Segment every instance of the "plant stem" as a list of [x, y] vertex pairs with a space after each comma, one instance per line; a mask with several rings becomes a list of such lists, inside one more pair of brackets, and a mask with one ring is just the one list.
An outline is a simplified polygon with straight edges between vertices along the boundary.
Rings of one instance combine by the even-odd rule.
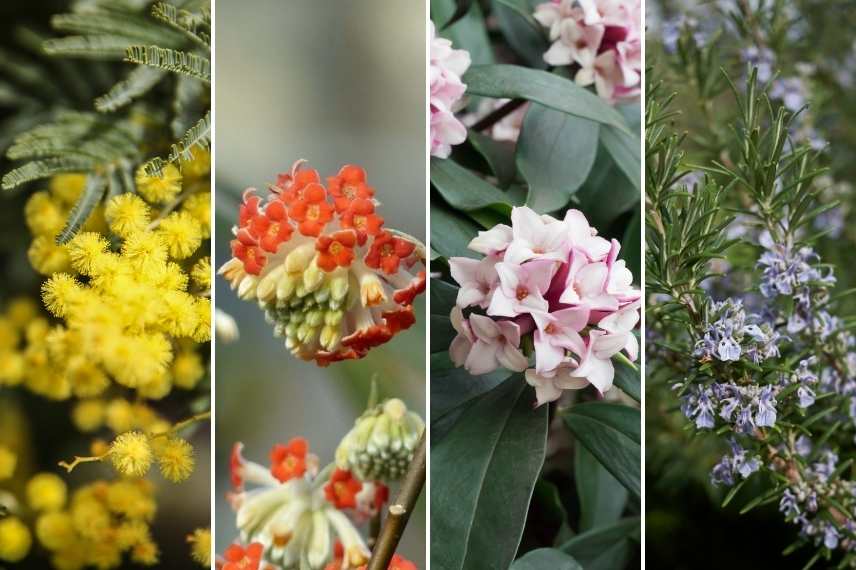
[[475, 123], [470, 130], [481, 131], [488, 129], [519, 108], [526, 103], [526, 99], [512, 99], [487, 115]]
[[393, 503], [389, 506], [387, 515], [366, 570], [387, 570], [425, 483], [426, 475], [426, 446], [425, 433], [423, 432], [414, 457], [402, 482], [398, 495]]

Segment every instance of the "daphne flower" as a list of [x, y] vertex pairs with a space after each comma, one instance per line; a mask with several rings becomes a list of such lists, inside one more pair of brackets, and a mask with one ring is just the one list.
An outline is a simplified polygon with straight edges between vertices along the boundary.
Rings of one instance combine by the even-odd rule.
[[485, 316], [475, 314], [470, 316], [469, 323], [475, 340], [464, 365], [470, 373], [474, 375], [485, 374], [494, 370], [499, 366], [514, 371], [524, 371], [528, 364], [528, 360], [519, 349], [520, 335], [519, 326], [512, 321], [504, 320], [497, 321]]
[[584, 329], [587, 324], [589, 316], [588, 309], [579, 307], [566, 309], [547, 314], [533, 314], [537, 328], [534, 337], [536, 352], [536, 370], [541, 373], [556, 369], [563, 361], [567, 350], [577, 349], [579, 351], [584, 344], [579, 332]]
[[298, 160], [289, 173], [280, 174], [264, 200], [251, 189], [246, 192], [238, 213], [238, 225], [233, 229], [232, 258], [219, 269], [242, 300], [256, 300], [274, 327], [275, 335], [285, 338], [285, 346], [298, 357], [324, 365], [341, 360], [362, 358], [372, 348], [386, 342], [415, 323], [412, 302], [425, 289], [425, 272], [415, 265], [424, 263], [424, 250], [413, 240], [383, 229], [384, 220], [378, 213], [373, 189], [367, 185], [365, 171], [358, 166], [345, 165], [336, 176], [328, 177], [329, 193], [321, 183], [319, 173]]
[[472, 347], [476, 340], [468, 321], [464, 318], [460, 306], [454, 306], [450, 316], [451, 323], [457, 334], [450, 345], [449, 352], [450, 358], [456, 366], [464, 366]]
[[445, 159], [451, 152], [451, 146], [462, 143], [466, 138], [466, 127], [454, 115], [454, 106], [465, 93], [466, 86], [460, 79], [470, 65], [470, 55], [464, 50], [453, 49], [450, 40], [437, 36], [433, 21], [430, 25], [431, 36], [429, 74], [430, 87], [431, 139], [431, 154]]
[[496, 264], [496, 270], [499, 277], [499, 285], [493, 295], [487, 311], [489, 315], [497, 316], [514, 317], [524, 314], [542, 313], [548, 311], [548, 304], [544, 297], [550, 285], [556, 266], [552, 261], [533, 261], [520, 266], [504, 262]]
[[476, 238], [473, 238], [467, 246], [471, 250], [489, 256], [497, 256], [504, 253], [513, 239], [514, 235], [512, 228], [504, 224], [499, 224], [486, 231], [479, 231]]
[[475, 260], [464, 257], [451, 257], [449, 261], [451, 275], [460, 285], [457, 297], [457, 306], [466, 307], [477, 304], [483, 308], [487, 308], [498, 281], [498, 276], [495, 268], [497, 259], [490, 257], [486, 257], [481, 260]]
[[549, 216], [540, 216], [531, 209], [524, 206], [513, 208], [511, 215], [512, 223], [513, 238], [505, 254], [504, 261], [512, 263], [521, 263], [530, 259], [553, 260], [562, 261], [566, 254], [567, 233], [565, 225]]
[[536, 396], [536, 405], [540, 406], [546, 403], [558, 400], [561, 396], [564, 390], [572, 390], [581, 389], [587, 387], [590, 383], [585, 379], [572, 376], [569, 371], [576, 366], [567, 361], [552, 371], [544, 374], [540, 374], [534, 369], [528, 369], [525, 373], [525, 379], [527, 383], [535, 388]]

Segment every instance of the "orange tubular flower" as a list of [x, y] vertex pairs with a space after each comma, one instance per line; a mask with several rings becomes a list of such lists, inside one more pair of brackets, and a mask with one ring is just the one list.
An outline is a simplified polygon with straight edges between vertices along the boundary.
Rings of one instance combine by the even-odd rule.
[[374, 241], [368, 254], [365, 259], [366, 265], [373, 268], [382, 268], [385, 273], [392, 274], [398, 272], [400, 263], [410, 256], [415, 251], [415, 244], [394, 236], [388, 232], [382, 232]]
[[261, 563], [264, 548], [261, 543], [251, 543], [245, 548], [238, 544], [233, 544], [227, 548], [224, 554], [225, 562], [222, 567], [223, 570], [258, 570]]
[[299, 160], [287, 174], [280, 175], [265, 197], [256, 196], [251, 188], [246, 192], [238, 214], [238, 225], [234, 227], [233, 258], [219, 269], [241, 299], [257, 302], [274, 327], [274, 335], [285, 338], [285, 346], [298, 357], [325, 366], [337, 361], [362, 358], [372, 348], [387, 342], [415, 322], [412, 307], [415, 297], [425, 291], [425, 249], [417, 240], [393, 230], [384, 230], [384, 220], [377, 212], [379, 205], [374, 198], [374, 190], [366, 184], [366, 172], [358, 166], [346, 165], [334, 176], [328, 178], [329, 191], [321, 184], [319, 174]]
[[270, 454], [271, 467], [270, 472], [279, 482], [285, 482], [296, 477], [300, 477], [304, 475], [307, 469], [308, 442], [303, 438], [298, 437], [292, 439], [286, 444], [277, 444], [271, 449]]
[[323, 186], [314, 183], [307, 186], [303, 191], [303, 195], [289, 205], [289, 214], [291, 219], [299, 223], [298, 228], [303, 235], [308, 236], [318, 237], [326, 225], [333, 217], [333, 207], [326, 201], [327, 193]]
[[354, 477], [350, 471], [337, 468], [333, 472], [328, 483], [324, 487], [325, 498], [338, 509], [357, 508], [357, 497], [363, 486], [361, 481]]
[[343, 230], [330, 235], [322, 235], [316, 241], [316, 249], [319, 253], [316, 262], [318, 266], [325, 271], [329, 272], [333, 271], [336, 267], [349, 267], [355, 258], [354, 247], [356, 243], [356, 233], [352, 230]]
[[328, 177], [328, 188], [334, 199], [335, 208], [338, 213], [342, 213], [348, 209], [354, 200], [359, 199], [363, 199], [370, 201], [374, 196], [374, 189], [368, 186], [366, 182], [367, 178], [365, 170], [358, 166], [354, 165], [344, 165], [336, 176]]

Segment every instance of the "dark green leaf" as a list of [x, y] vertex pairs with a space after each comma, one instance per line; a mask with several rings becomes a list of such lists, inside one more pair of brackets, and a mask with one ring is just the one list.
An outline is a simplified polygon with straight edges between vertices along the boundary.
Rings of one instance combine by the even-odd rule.
[[429, 291], [430, 297], [430, 311], [432, 315], [448, 316], [456, 303], [459, 287], [439, 279], [431, 279]]
[[581, 534], [577, 535], [561, 546], [562, 551], [572, 556], [587, 570], [613, 570], [625, 567], [629, 554], [629, 546], [640, 530], [640, 520], [634, 517], [622, 520], [610, 526], [597, 528]]
[[473, 0], [454, 0], [457, 5], [454, 13], [449, 20], [445, 23], [443, 27], [447, 28], [468, 14], [473, 5]]
[[544, 69], [547, 65], [543, 58], [543, 54], [549, 49], [549, 43], [546, 36], [546, 30], [532, 17], [533, 9], [529, 4], [528, 0], [492, 0], [493, 11], [500, 29], [508, 43], [529, 67]]
[[598, 150], [594, 165], [588, 178], [577, 192], [575, 196], [579, 203], [579, 207], [586, 215], [590, 223], [595, 227], [606, 228], [619, 216], [639, 203], [640, 195], [639, 191], [616, 165], [609, 153], [601, 143]]
[[619, 519], [625, 508], [628, 496], [628, 492], [597, 460], [583, 445], [577, 445], [575, 452], [575, 462], [574, 471], [576, 478], [576, 485], [580, 503], [580, 530], [584, 531], [611, 524]]
[[597, 95], [569, 80], [548, 72], [505, 64], [501, 65], [475, 65], [470, 68], [462, 80], [467, 84], [467, 93], [496, 98], [523, 98], [569, 114], [601, 123], [615, 126], [627, 136], [636, 139], [631, 133], [622, 115]]
[[565, 422], [581, 444], [585, 446], [635, 497], [640, 497], [640, 481], [641, 459], [640, 438], [641, 422], [639, 410], [621, 405], [603, 402], [590, 402], [577, 405], [568, 410], [564, 415]]
[[519, 170], [530, 186], [526, 204], [538, 212], [551, 212], [564, 207], [587, 178], [595, 160], [599, 126], [596, 122], [580, 118], [533, 103], [526, 113], [517, 147], [516, 162]]
[[484, 135], [469, 129], [468, 140], [472, 147], [484, 158], [497, 180], [500, 188], [506, 188], [513, 182], [516, 175], [516, 169], [514, 161], [515, 145], [509, 141], [498, 141], [489, 136]]
[[544, 548], [531, 551], [513, 563], [510, 570], [583, 570], [583, 567], [573, 558], [560, 550], [548, 548]]
[[448, 354], [444, 353], [431, 354], [431, 417], [439, 416], [493, 389], [512, 374], [509, 370], [502, 369], [480, 376], [473, 376], [463, 368], [456, 367], [451, 361]]
[[468, 211], [491, 206], [500, 206], [503, 211], [510, 211], [511, 204], [508, 200], [508, 195], [450, 159], [440, 159], [435, 157], [431, 159], [430, 168], [431, 183], [451, 206], [459, 210]]
[[604, 127], [601, 133], [601, 143], [613, 159], [616, 165], [633, 185], [638, 193], [641, 186], [641, 142], [638, 137], [632, 138], [612, 127]]
[[430, 349], [431, 353], [443, 352], [449, 349], [452, 341], [457, 334], [452, 325], [450, 317], [432, 314], [430, 317], [431, 334], [430, 335]]
[[488, 64], [494, 61], [493, 51], [489, 41], [483, 14], [479, 4], [475, 3], [466, 15], [453, 25], [441, 30], [458, 8], [454, 0], [431, 0], [430, 5], [432, 20], [438, 28], [437, 34], [452, 41], [454, 48], [466, 50], [470, 55], [472, 62], [476, 64]]
[[543, 464], [547, 430], [547, 406], [533, 409], [534, 394], [520, 376], [516, 375], [482, 397], [470, 407], [450, 433], [432, 449], [431, 474], [431, 560], [432, 566], [446, 570], [475, 570], [508, 568], [513, 560], [521, 538], [534, 485]]
[[446, 257], [460, 256], [479, 257], [476, 253], [466, 248], [470, 241], [475, 237], [480, 228], [470, 220], [452, 211], [444, 205], [436, 203], [432, 198], [430, 206], [431, 226], [431, 244], [436, 251]]
[[641, 389], [640, 370], [621, 358], [617, 358], [612, 360], [615, 370], [614, 384], [628, 395], [637, 401], [641, 401]]

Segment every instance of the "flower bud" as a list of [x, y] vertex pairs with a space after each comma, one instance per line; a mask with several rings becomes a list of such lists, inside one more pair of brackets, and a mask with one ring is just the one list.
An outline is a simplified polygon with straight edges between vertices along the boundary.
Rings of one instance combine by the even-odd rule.
[[354, 427], [343, 439], [336, 452], [337, 467], [349, 470], [364, 481], [382, 480], [387, 481], [395, 481], [403, 476], [412, 460], [415, 448], [424, 429], [424, 423], [418, 414], [408, 410], [404, 402], [398, 399], [391, 399], [365, 412], [356, 422]]

